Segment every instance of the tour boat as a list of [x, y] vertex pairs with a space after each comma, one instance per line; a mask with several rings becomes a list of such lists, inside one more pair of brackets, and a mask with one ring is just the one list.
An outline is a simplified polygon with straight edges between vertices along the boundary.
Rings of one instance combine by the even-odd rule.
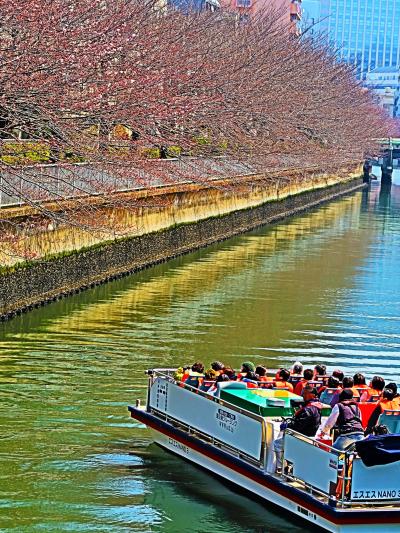
[[155, 443], [181, 457], [238, 486], [268, 503], [285, 509], [289, 516], [300, 518], [324, 530], [332, 532], [379, 532], [400, 531], [400, 461], [368, 467], [356, 452], [341, 452], [328, 445], [286, 429], [285, 433], [282, 471], [277, 473], [273, 445], [280, 432], [281, 416], [289, 416], [293, 411], [293, 406], [302, 399], [285, 390], [267, 390], [259, 388], [247, 388], [243, 382], [224, 382], [219, 384], [215, 395], [200, 391], [174, 379], [173, 369], [153, 369], [148, 371], [149, 382], [146, 406], [129, 406], [130, 415], [153, 430]]

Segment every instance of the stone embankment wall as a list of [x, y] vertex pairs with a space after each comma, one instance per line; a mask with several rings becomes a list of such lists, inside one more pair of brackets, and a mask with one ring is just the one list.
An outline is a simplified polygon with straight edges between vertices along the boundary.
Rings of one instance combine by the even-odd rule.
[[[184, 212], [180, 215], [175, 203], [175, 217], [166, 219], [160, 226], [159, 219], [152, 225], [146, 224], [147, 232], [143, 233], [143, 225], [140, 233], [110, 242], [97, 243], [91, 248], [83, 250], [76, 249], [50, 259], [44, 258], [29, 265], [2, 274], [0, 278], [0, 318], [5, 319], [65, 296], [133, 272], [137, 270], [230, 237], [234, 235], [306, 210], [312, 207], [363, 187], [362, 180], [353, 176], [346, 179], [331, 179], [316, 183], [311, 180], [291, 191], [274, 188], [273, 194], [266, 195], [260, 193], [260, 184], [255, 189], [255, 196], [248, 187], [245, 192], [241, 191], [235, 199], [235, 191], [224, 193], [230, 205], [219, 211], [211, 202], [206, 209], [205, 195], [200, 192], [191, 192], [182, 208]], [[197, 194], [202, 208], [202, 219], [195, 215]]]

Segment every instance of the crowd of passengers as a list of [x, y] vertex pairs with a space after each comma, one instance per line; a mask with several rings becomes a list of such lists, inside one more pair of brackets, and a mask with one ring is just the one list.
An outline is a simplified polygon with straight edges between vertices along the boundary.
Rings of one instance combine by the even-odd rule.
[[[290, 428], [306, 436], [321, 439], [330, 435], [334, 428], [336, 436], [332, 446], [339, 450], [344, 450], [371, 434], [383, 434], [388, 432], [386, 426], [377, 425], [380, 415], [386, 410], [400, 410], [400, 395], [397, 391], [397, 384], [393, 382], [386, 384], [382, 377], [374, 376], [368, 385], [365, 376], [361, 373], [356, 373], [353, 377], [347, 376], [340, 370], [334, 370], [331, 375], [327, 374], [326, 365], [318, 364], [313, 368], [303, 369], [303, 365], [298, 361], [294, 363], [290, 370], [282, 368], [278, 370], [274, 376], [270, 376], [265, 366], [256, 366], [251, 362], [243, 362], [239, 372], [215, 360], [207, 371], [201, 362], [196, 362], [190, 367], [179, 368], [175, 374], [175, 379], [209, 394], [215, 394], [218, 389], [218, 383], [229, 381], [242, 381], [250, 388], [270, 388], [287, 390], [303, 398], [303, 403], [290, 420], [282, 423], [281, 429]], [[373, 403], [377, 405], [369, 418], [368, 425], [364, 431], [361, 418], [363, 418], [358, 403]], [[327, 405], [332, 407], [331, 415], [321, 423], [321, 409]], [[283, 435], [275, 441], [275, 450], [279, 459], [283, 446]]]

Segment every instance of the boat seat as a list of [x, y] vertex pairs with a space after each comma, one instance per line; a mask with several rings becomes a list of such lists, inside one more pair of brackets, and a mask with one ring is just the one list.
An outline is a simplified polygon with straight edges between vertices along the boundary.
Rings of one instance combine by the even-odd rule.
[[321, 403], [327, 404], [330, 405], [330, 403], [332, 400], [334, 396], [338, 391], [338, 389], [336, 388], [327, 388], [321, 393], [320, 398]]
[[360, 410], [361, 414], [361, 418], [363, 427], [366, 428], [368, 424], [369, 419], [376, 407], [376, 403], [368, 402], [358, 402], [358, 406]]
[[385, 410], [380, 416], [378, 422], [379, 425], [382, 424], [387, 426], [390, 433], [395, 434], [400, 433], [400, 410]]

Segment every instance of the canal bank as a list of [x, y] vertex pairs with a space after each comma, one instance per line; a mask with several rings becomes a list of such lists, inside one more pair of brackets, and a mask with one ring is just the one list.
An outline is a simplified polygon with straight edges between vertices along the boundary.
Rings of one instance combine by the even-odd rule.
[[218, 187], [185, 185], [179, 189], [158, 191], [156, 195], [163, 197], [158, 208], [139, 207], [134, 210], [115, 210], [109, 214], [109, 219], [122, 219], [127, 236], [109, 242], [103, 234], [88, 236], [76, 229], [74, 234], [63, 229], [45, 232], [36, 245], [39, 250], [40, 259], [27, 263], [17, 263], [3, 269], [0, 281], [0, 315], [2, 319], [7, 319], [36, 307], [177, 256], [228, 238], [265, 224], [277, 221], [360, 189], [363, 185], [358, 173], [352, 173], [347, 169], [337, 176], [307, 176], [297, 180], [266, 182], [265, 177], [253, 178], [247, 184], [238, 180], [225, 181]]

